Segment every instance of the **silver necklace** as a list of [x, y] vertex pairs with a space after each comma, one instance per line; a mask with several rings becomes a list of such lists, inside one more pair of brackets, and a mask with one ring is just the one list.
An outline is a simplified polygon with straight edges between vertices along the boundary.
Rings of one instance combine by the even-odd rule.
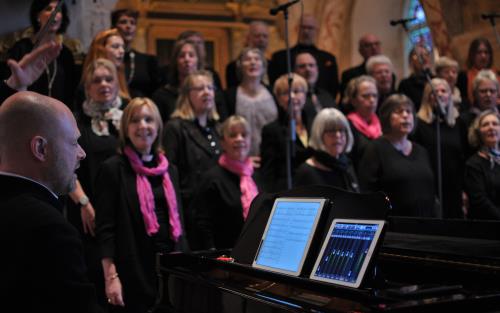
[[48, 96], [51, 97], [52, 95], [52, 87], [55, 80], [55, 78], [57, 74], [57, 60], [53, 61], [54, 67], [52, 74], [52, 76], [49, 69], [50, 65], [47, 66], [45, 70], [47, 76], [48, 82]]

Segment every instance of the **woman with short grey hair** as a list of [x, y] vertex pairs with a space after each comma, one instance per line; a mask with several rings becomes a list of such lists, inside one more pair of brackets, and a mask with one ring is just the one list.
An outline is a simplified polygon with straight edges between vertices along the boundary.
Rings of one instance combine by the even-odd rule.
[[313, 150], [312, 156], [308, 159], [297, 169], [295, 180], [295, 186], [312, 185], [327, 185], [336, 187], [353, 192], [359, 192], [359, 187], [356, 175], [350, 159], [346, 154], [351, 150], [354, 141], [353, 136], [346, 117], [338, 110], [334, 108], [325, 108], [318, 113], [312, 125], [311, 136], [309, 140], [309, 147]]

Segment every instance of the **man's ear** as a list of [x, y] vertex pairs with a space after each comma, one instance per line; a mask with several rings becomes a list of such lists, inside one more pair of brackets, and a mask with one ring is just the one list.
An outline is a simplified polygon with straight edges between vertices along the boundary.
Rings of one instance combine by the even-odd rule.
[[48, 148], [47, 150], [48, 144], [47, 140], [43, 137], [41, 136], [34, 136], [30, 142], [30, 146], [31, 152], [36, 159], [40, 161], [45, 161], [47, 160]]

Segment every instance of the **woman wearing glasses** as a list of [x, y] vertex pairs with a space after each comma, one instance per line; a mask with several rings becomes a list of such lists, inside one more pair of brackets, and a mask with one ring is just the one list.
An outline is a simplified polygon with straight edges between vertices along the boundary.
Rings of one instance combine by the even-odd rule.
[[189, 205], [203, 173], [216, 164], [222, 150], [219, 141], [219, 135], [216, 130], [219, 118], [215, 105], [213, 80], [211, 74], [206, 71], [196, 71], [187, 76], [181, 88], [177, 104], [177, 109], [173, 112], [171, 120], [166, 124], [163, 142], [168, 160], [178, 168], [179, 172], [181, 199], [186, 210], [185, 217], [188, 239], [190, 223], [193, 221], [189, 212]]

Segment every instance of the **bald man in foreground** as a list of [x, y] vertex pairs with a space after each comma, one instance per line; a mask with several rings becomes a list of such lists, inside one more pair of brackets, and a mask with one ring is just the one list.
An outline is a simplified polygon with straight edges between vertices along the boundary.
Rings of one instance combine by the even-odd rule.
[[58, 196], [66, 194], [73, 189], [76, 178], [75, 171], [86, 154], [77, 142], [80, 135], [72, 114], [66, 106], [57, 100], [33, 92], [21, 91], [7, 98], [0, 107], [0, 191], [0, 245], [2, 249], [2, 257], [0, 263], [0, 306], [15, 308], [15, 312], [97, 312], [94, 287], [86, 278], [80, 238], [75, 228], [66, 221], [62, 215]]

